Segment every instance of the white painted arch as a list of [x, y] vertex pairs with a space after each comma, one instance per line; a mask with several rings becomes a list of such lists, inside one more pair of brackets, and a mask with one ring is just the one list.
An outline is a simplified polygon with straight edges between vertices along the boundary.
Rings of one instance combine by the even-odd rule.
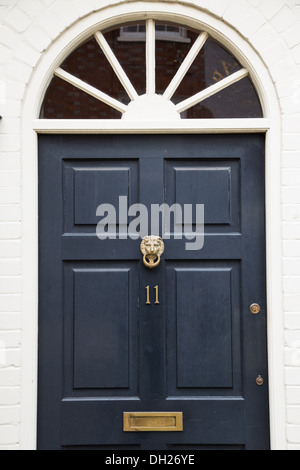
[[[280, 167], [281, 157], [281, 125], [279, 105], [273, 82], [263, 62], [248, 42], [234, 29], [229, 25], [197, 7], [183, 2], [172, 3], [172, 7], [163, 1], [126, 2], [122, 0], [119, 4], [106, 7], [79, 20], [57, 38], [43, 55], [35, 69], [29, 82], [22, 112], [23, 194], [23, 221], [24, 271], [23, 299], [24, 321], [23, 344], [22, 393], [22, 433], [21, 440], [23, 449], [36, 449], [37, 378], [38, 294], [38, 172], [37, 133], [175, 133], [179, 132], [196, 133], [266, 132], [266, 195], [268, 334], [271, 432], [272, 449], [282, 449], [286, 448], [285, 423], [285, 400], [283, 354], [284, 349], [283, 336], [281, 244], [281, 201], [280, 197], [281, 179]], [[172, 21], [200, 30], [206, 31], [231, 51], [249, 72], [263, 106], [265, 119], [225, 120], [200, 120], [162, 121], [140, 122], [119, 120], [99, 121], [80, 120], [76, 121], [43, 121], [37, 119], [44, 94], [52, 78], [54, 71], [69, 54], [73, 50], [96, 31], [133, 20], [144, 20], [153, 18], [157, 20]]]

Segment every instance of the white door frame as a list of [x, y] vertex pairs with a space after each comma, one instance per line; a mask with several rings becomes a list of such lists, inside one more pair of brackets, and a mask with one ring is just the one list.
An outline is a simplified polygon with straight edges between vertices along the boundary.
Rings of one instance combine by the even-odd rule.
[[[109, 6], [80, 20], [60, 36], [43, 56], [33, 73], [25, 98], [22, 116], [23, 206], [23, 333], [22, 352], [23, 356], [22, 371], [22, 416], [21, 449], [36, 449], [37, 421], [38, 305], [38, 163], [37, 140], [39, 133], [133, 133], [229, 133], [266, 133], [266, 184], [267, 268], [268, 332], [270, 420], [271, 444], [273, 450], [286, 449], [286, 437], [285, 432], [286, 420], [285, 409], [283, 315], [282, 294], [281, 199], [281, 121], [279, 105], [273, 82], [263, 62], [247, 41], [235, 30], [223, 22], [193, 6], [176, 3], [172, 3], [172, 13], [167, 3], [163, 2], [144, 1], [146, 2], [128, 2], [113, 6]], [[117, 120], [37, 120], [44, 94], [53, 76], [53, 72], [70, 52], [98, 29], [102, 29], [131, 20], [133, 17], [140, 20], [150, 18], [180, 23], [199, 30], [203, 29], [229, 49], [249, 71], [263, 106], [265, 119], [223, 119], [140, 122]]]

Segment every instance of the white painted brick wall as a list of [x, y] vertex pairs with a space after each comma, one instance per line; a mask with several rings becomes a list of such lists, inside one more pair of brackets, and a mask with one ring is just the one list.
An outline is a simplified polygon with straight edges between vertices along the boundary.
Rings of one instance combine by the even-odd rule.
[[[2, 62], [0, 70], [1, 89], [0, 98], [0, 113], [5, 117], [0, 124], [0, 257], [0, 450], [14, 450], [19, 448], [20, 439], [21, 401], [20, 379], [21, 375], [21, 345], [22, 329], [21, 301], [22, 283], [21, 236], [21, 170], [20, 145], [19, 141], [21, 101], [24, 95], [25, 85], [17, 85], [24, 72], [29, 78], [30, 72], [26, 63], [24, 67], [20, 55], [15, 60], [11, 60], [12, 52], [16, 43], [20, 43], [20, 36], [16, 33], [15, 28], [10, 28], [1, 20], [0, 33], [0, 54]], [[20, 29], [24, 31], [28, 22], [28, 16], [14, 10], [9, 15], [15, 14], [15, 24], [20, 23]], [[12, 8], [14, 2], [2, 0], [0, 5], [6, 4]], [[3, 64], [5, 64], [5, 86], [3, 86], [4, 69]]]
[[[122, 0], [22, 0], [0, 0], [0, 113], [4, 117], [0, 124], [0, 450], [12, 450], [20, 448], [21, 401], [22, 327], [23, 323], [22, 300], [22, 256], [26, 247], [22, 247], [22, 206], [21, 185], [23, 165], [21, 143], [19, 138], [22, 103], [28, 82], [42, 54], [64, 29], [80, 18], [108, 4], [121, 3]], [[282, 112], [283, 137], [282, 142], [282, 251], [283, 273], [282, 288], [284, 297], [285, 339], [285, 374], [287, 421], [281, 425], [286, 427], [287, 448], [300, 450], [300, 0], [186, 0], [187, 4], [199, 6], [232, 25], [251, 43], [261, 57], [269, 71], [276, 86]]]
[[[283, 191], [282, 195], [283, 201], [283, 241], [284, 275], [283, 283], [285, 315], [285, 333], [286, 349], [285, 353], [287, 396], [287, 434], [288, 448], [292, 450], [299, 450], [300, 434], [299, 418], [300, 404], [300, 289], [300, 203], [299, 195], [300, 183], [300, 154], [299, 145], [300, 123], [300, 83], [298, 79], [291, 82], [293, 92], [292, 100], [296, 108], [294, 114], [283, 116], [283, 129], [285, 134], [283, 141], [284, 149], [282, 160], [283, 167], [282, 176]], [[298, 20], [295, 24], [289, 14], [285, 18], [287, 28], [282, 31], [282, 37], [291, 51], [291, 55], [295, 63], [299, 66], [299, 50], [300, 38]]]

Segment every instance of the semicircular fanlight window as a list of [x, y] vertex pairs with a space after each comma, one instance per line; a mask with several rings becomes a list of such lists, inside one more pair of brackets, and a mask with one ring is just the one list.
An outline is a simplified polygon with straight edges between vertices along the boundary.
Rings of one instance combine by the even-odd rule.
[[[104, 31], [98, 31], [68, 56], [57, 70], [45, 94], [40, 115], [40, 119], [119, 119], [128, 117], [127, 111], [131, 108], [132, 117], [132, 103], [137, 104], [139, 116], [147, 119], [147, 103], [151, 103], [153, 95], [159, 96], [161, 108], [157, 109], [157, 120], [169, 119], [234, 118], [263, 118], [262, 107], [247, 70], [238, 62], [234, 56], [205, 32], [196, 32], [180, 25], [157, 22], [148, 19], [145, 23], [132, 23]], [[164, 105], [168, 112], [164, 118]]]

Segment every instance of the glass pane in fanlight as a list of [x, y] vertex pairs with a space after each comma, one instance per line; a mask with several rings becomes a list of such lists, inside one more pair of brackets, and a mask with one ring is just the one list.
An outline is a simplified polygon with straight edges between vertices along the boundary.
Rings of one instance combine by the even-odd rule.
[[[209, 37], [205, 44], [180, 85], [173, 96], [172, 101], [176, 104], [219, 82], [242, 68], [241, 64], [225, 49]], [[181, 118], [259, 118], [263, 117], [261, 105], [256, 92], [249, 78], [245, 78], [217, 94], [181, 114]]]
[[162, 95], [178, 71], [189, 51], [199, 34], [183, 28], [175, 27], [174, 25], [162, 24], [158, 24], [156, 27], [156, 93]]
[[145, 23], [140, 23], [138, 24], [131, 24], [130, 26], [122, 27], [105, 32], [104, 35], [106, 39], [118, 60], [139, 96], [146, 93], [146, 32]]
[[263, 116], [261, 105], [256, 92], [249, 78], [244, 78], [244, 79], [214, 95], [186, 111], [182, 114], [182, 118], [196, 119], [203, 118], [262, 118]]
[[40, 117], [42, 119], [119, 119], [122, 115], [121, 113], [73, 86], [60, 78], [54, 77], [46, 93], [41, 110]]
[[[68, 119], [115, 119], [121, 117], [121, 113], [68, 83], [60, 78], [54, 77], [46, 93], [40, 116], [45, 119], [61, 118]], [[91, 38], [70, 54], [66, 60], [61, 65], [62, 69], [79, 79], [123, 103], [128, 104], [130, 100], [127, 94], [97, 42], [94, 38]]]

